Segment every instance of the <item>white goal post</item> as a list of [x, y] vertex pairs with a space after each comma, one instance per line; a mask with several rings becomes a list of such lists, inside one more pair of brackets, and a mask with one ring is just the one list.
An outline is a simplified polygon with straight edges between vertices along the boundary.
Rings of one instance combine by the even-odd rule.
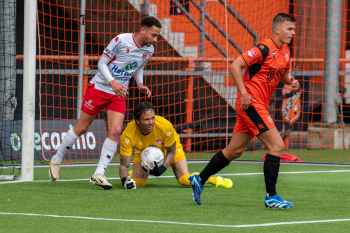
[[36, 30], [37, 0], [25, 0], [24, 7], [24, 46], [23, 81], [23, 110], [22, 133], [22, 163], [20, 181], [33, 181], [34, 157], [34, 153], [35, 109], [35, 95], [36, 73]]

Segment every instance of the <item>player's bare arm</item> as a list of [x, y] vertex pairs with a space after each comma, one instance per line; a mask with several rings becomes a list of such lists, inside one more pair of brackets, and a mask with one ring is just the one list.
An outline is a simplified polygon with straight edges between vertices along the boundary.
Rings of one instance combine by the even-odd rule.
[[167, 149], [167, 154], [165, 156], [163, 165], [167, 168], [169, 167], [173, 160], [175, 156], [176, 150], [176, 141], [169, 147], [165, 147], [166, 151]]
[[110, 83], [111, 87], [112, 85], [113, 90], [118, 97], [121, 98], [126, 98], [126, 95], [128, 95], [127, 87], [126, 87], [123, 85], [119, 83], [118, 83], [114, 80], [113, 79]]
[[142, 93], [146, 94], [149, 99], [151, 96], [151, 92], [149, 88], [141, 83], [140, 82], [137, 86], [139, 91]]
[[126, 189], [136, 189], [136, 183], [130, 176], [128, 170], [128, 168], [130, 164], [130, 156], [125, 156], [121, 155], [120, 162], [119, 174], [122, 184], [122, 186]]
[[240, 109], [242, 110], [246, 110], [249, 108], [251, 100], [252, 101], [256, 101], [248, 94], [243, 81], [242, 70], [243, 69], [247, 67], [247, 66], [242, 57], [238, 56], [230, 66], [229, 69], [234, 82], [237, 88], [241, 95], [241, 104]]
[[114, 78], [113, 78], [107, 65], [111, 62], [111, 59], [105, 55], [103, 54], [100, 59], [98, 64], [98, 68], [101, 73], [106, 80], [108, 81], [112, 88], [114, 93], [120, 98], [125, 98], [128, 93], [127, 88], [127, 87], [119, 83], [118, 84]]
[[120, 162], [119, 173], [120, 179], [125, 178], [130, 175], [128, 170], [130, 163], [131, 156], [126, 156], [120, 155]]
[[291, 74], [291, 70], [286, 70], [283, 74], [281, 78], [281, 81], [285, 84], [289, 86], [294, 90], [298, 90], [300, 88], [300, 84], [299, 84], [298, 80], [295, 79]]

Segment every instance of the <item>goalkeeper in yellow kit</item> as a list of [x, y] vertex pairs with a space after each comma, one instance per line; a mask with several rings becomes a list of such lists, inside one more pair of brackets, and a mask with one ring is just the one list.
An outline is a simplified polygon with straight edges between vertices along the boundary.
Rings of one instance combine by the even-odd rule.
[[[171, 165], [178, 183], [185, 186], [190, 186], [189, 174], [185, 155], [179, 137], [171, 123], [163, 117], [155, 115], [154, 107], [151, 103], [143, 102], [137, 105], [134, 110], [134, 121], [130, 122], [122, 134], [121, 138], [119, 175], [122, 182], [123, 187], [127, 189], [132, 189], [145, 186], [149, 175], [141, 166], [141, 161], [140, 157], [142, 150], [143, 150], [151, 145], [155, 145], [163, 151], [164, 155], [164, 163], [159, 167], [156, 165], [150, 173], [156, 176], [161, 176]], [[217, 187], [232, 188], [232, 181], [229, 179], [223, 178], [219, 176], [211, 176], [206, 183], [210, 183]], [[133, 170], [129, 173], [128, 169], [130, 162], [133, 149], [135, 153], [133, 163]]]

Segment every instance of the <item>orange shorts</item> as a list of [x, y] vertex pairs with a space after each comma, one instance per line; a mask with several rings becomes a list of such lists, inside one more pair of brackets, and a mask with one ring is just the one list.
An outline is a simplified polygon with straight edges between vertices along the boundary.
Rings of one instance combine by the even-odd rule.
[[81, 110], [90, 115], [96, 115], [100, 112], [101, 108], [105, 106], [105, 113], [109, 110], [116, 111], [114, 112], [119, 112], [125, 115], [126, 107], [126, 99], [124, 98], [120, 98], [115, 95], [113, 95], [94, 88], [95, 84], [93, 84], [89, 83], [85, 94], [84, 99]]
[[261, 104], [252, 102], [249, 108], [245, 111], [239, 110], [239, 106], [236, 104], [237, 121], [234, 127], [233, 133], [248, 133], [251, 138], [264, 132], [275, 127], [275, 125], [272, 120], [265, 106]]

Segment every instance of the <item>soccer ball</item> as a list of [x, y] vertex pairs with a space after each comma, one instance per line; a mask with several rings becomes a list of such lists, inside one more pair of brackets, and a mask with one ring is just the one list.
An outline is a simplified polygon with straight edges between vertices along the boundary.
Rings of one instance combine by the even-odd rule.
[[153, 161], [155, 161], [159, 167], [163, 164], [164, 160], [164, 155], [162, 151], [156, 146], [155, 145], [151, 145], [143, 150], [141, 154], [141, 166], [149, 173], [154, 168]]

